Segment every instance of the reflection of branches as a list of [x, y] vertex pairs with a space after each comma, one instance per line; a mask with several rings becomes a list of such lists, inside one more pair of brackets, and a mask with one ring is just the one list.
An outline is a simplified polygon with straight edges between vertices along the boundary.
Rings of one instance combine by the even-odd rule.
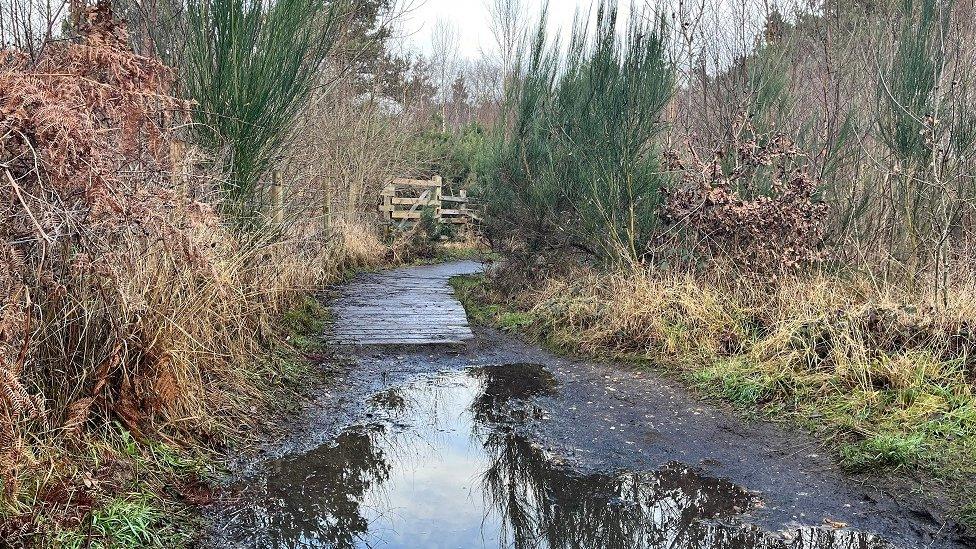
[[523, 403], [533, 397], [554, 395], [557, 384], [555, 377], [542, 366], [537, 364], [519, 363], [483, 367], [472, 371], [483, 380], [483, 390], [471, 405], [477, 422], [488, 423], [506, 422], [513, 415], [510, 406], [514, 400]]
[[[683, 466], [675, 464], [650, 473], [599, 474], [583, 475], [555, 464], [539, 446], [509, 430], [499, 429], [498, 417], [509, 428], [514, 417], [504, 410], [530, 404], [532, 396], [553, 395], [557, 380], [541, 366], [520, 364], [476, 369], [459, 384], [448, 378], [415, 384], [406, 389], [380, 392], [370, 400], [371, 407], [388, 418], [384, 425], [346, 431], [334, 444], [277, 462], [269, 471], [267, 485], [259, 487], [258, 501], [247, 501], [243, 509], [252, 523], [237, 526], [258, 535], [255, 546], [352, 548], [377, 539], [376, 520], [386, 520], [395, 526], [415, 512], [399, 517], [395, 513], [404, 502], [393, 467], [414, 470], [435, 466], [441, 450], [457, 443], [457, 426], [469, 426], [472, 411], [477, 418], [470, 443], [488, 456], [481, 482], [485, 505], [482, 528], [497, 529], [502, 546], [517, 549], [824, 549], [880, 549], [887, 546], [872, 543], [859, 534], [812, 529], [802, 530], [791, 542], [771, 537], [757, 529], [725, 525], [714, 521], [731, 519], [754, 505], [755, 497], [728, 481], [704, 477]], [[466, 505], [470, 499], [412, 501], [422, 511], [436, 501], [441, 506]], [[472, 467], [482, 466], [482, 458], [465, 455]], [[380, 493], [388, 489], [393, 497], [384, 502]], [[449, 477], [444, 487], [457, 487]]]
[[376, 443], [375, 437], [382, 434], [377, 428], [371, 431], [354, 430], [341, 434], [334, 445], [321, 447], [308, 453], [281, 462], [269, 478], [289, 477], [285, 481], [263, 486], [262, 501], [245, 502], [249, 507], [248, 518], [267, 531], [266, 545], [285, 547], [323, 546], [341, 548], [352, 547], [367, 533], [368, 523], [360, 507], [365, 495], [387, 480], [390, 474], [390, 465]]
[[483, 476], [484, 498], [503, 516], [506, 534], [512, 536], [511, 545], [517, 549], [543, 547], [554, 549], [579, 549], [597, 547], [612, 549], [648, 548], [701, 549], [866, 549], [888, 547], [858, 533], [829, 531], [813, 528], [803, 530], [791, 541], [771, 537], [757, 529], [720, 524], [714, 521], [740, 514], [754, 503], [754, 496], [727, 481], [703, 477], [681, 465], [672, 465], [651, 473], [601, 474], [581, 475], [552, 464], [538, 447], [517, 435], [496, 433], [484, 443], [493, 460]]
[[608, 548], [663, 547], [691, 541], [690, 532], [698, 517], [715, 518], [749, 504], [753, 497], [725, 481], [701, 478], [686, 469], [669, 467], [652, 474], [632, 473], [618, 476], [598, 474], [583, 476], [552, 466], [543, 453], [521, 437], [510, 435], [497, 435], [485, 442], [494, 460], [485, 475], [485, 494], [498, 508], [510, 527], [515, 547], [537, 547], [542, 543], [551, 548], [604, 547]]

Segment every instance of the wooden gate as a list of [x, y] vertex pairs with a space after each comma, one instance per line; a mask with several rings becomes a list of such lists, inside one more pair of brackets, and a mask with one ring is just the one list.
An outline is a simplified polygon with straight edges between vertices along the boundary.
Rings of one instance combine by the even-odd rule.
[[381, 203], [378, 208], [381, 216], [386, 222], [397, 225], [402, 228], [407, 228], [421, 219], [425, 210], [431, 209], [436, 222], [458, 225], [467, 225], [479, 222], [480, 218], [475, 207], [470, 203], [465, 190], [460, 190], [456, 196], [443, 194], [444, 188], [441, 176], [435, 176], [429, 180], [398, 178], [389, 183], [381, 192]]

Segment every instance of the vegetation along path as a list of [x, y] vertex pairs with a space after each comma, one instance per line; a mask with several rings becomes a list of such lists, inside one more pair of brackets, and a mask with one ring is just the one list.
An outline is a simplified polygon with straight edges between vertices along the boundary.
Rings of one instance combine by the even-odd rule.
[[767, 422], [749, 421], [721, 407], [705, 403], [670, 380], [642, 368], [559, 357], [504, 332], [482, 326], [468, 327], [448, 286], [448, 277], [481, 269], [475, 262], [459, 262], [364, 275], [340, 290], [335, 305], [335, 333], [327, 336], [340, 343], [341, 355], [322, 362], [330, 380], [295, 419], [286, 438], [268, 444], [261, 458], [247, 465], [215, 514], [211, 544], [222, 547], [384, 547], [779, 548], [806, 549], [968, 546], [955, 528], [917, 502], [906, 486], [873, 484], [839, 471], [816, 441]]

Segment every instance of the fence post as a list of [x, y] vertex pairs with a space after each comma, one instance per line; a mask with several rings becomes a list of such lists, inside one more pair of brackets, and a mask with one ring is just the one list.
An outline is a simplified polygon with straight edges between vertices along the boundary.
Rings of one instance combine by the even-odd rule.
[[431, 179], [436, 186], [433, 188], [431, 204], [434, 206], [435, 212], [434, 212], [436, 221], [439, 223], [442, 221], [441, 217], [442, 203], [443, 183], [442, 176], [436, 175]]
[[276, 169], [272, 173], [271, 200], [272, 219], [274, 224], [278, 225], [282, 225], [284, 216], [283, 207], [283, 190], [280, 172]]
[[323, 231], [326, 241], [331, 242], [333, 232], [333, 228], [331, 190], [331, 180], [327, 177], [321, 177], [320, 180], [322, 183], [322, 207]]

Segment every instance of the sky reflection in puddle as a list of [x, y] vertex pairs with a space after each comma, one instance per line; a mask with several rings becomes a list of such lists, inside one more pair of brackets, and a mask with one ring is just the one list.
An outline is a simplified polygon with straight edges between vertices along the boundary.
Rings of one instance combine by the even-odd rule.
[[754, 528], [737, 525], [734, 520], [756, 504], [756, 497], [727, 481], [705, 477], [677, 463], [652, 472], [582, 475], [550, 458], [543, 450], [506, 427], [512, 423], [540, 417], [545, 413], [531, 402], [532, 396], [554, 394], [557, 381], [539, 365], [517, 364], [489, 367], [433, 377], [375, 395], [370, 404], [376, 422], [344, 431], [333, 444], [269, 463], [265, 474], [244, 487], [227, 529], [242, 546], [288, 548], [306, 547], [433, 548], [482, 548], [623, 549], [644, 548], [735, 549], [876, 549], [888, 546], [861, 533], [813, 528], [797, 530], [776, 538]]

